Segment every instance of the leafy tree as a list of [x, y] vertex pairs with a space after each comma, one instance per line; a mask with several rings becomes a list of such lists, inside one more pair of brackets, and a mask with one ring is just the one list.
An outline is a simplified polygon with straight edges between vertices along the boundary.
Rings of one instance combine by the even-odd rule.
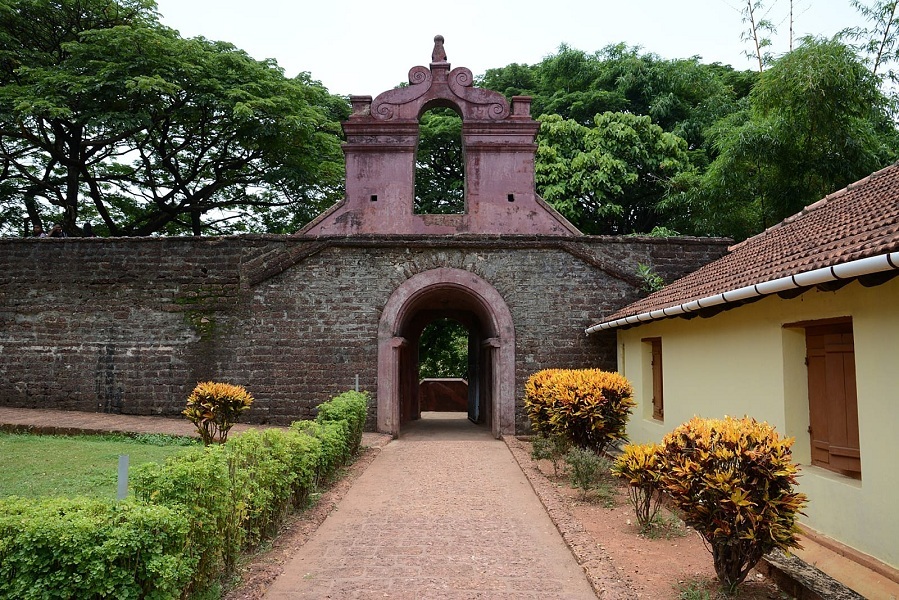
[[425, 328], [421, 335], [419, 343], [419, 373], [421, 378], [468, 378], [468, 338], [469, 334], [465, 327], [456, 321], [449, 319], [437, 319]]
[[750, 96], [751, 106], [720, 121], [711, 135], [719, 155], [699, 181], [689, 204], [695, 209], [699, 228], [742, 238], [780, 221], [805, 206], [895, 160], [899, 146], [896, 129], [888, 115], [886, 98], [879, 90], [877, 81], [850, 48], [835, 39], [804, 38], [795, 51], [784, 56], [762, 75]]
[[462, 119], [450, 108], [438, 108], [425, 112], [420, 121], [420, 134], [416, 159], [415, 190], [414, 211], [419, 214], [456, 214], [465, 212], [464, 199], [464, 171], [462, 147]]
[[521, 94], [533, 96], [533, 114], [556, 114], [584, 125], [593, 125], [595, 115], [605, 112], [625, 112], [651, 116], [654, 122], [665, 130], [679, 135], [687, 140], [691, 149], [703, 148], [703, 130], [736, 108], [739, 100], [747, 95], [757, 75], [749, 71], [736, 71], [720, 64], [704, 65], [696, 58], [667, 60], [622, 43], [608, 46], [592, 54], [562, 45], [557, 54], [549, 56], [536, 66], [514, 64], [496, 69], [489, 69], [480, 80], [480, 85], [501, 92], [508, 96]]
[[[131, 33], [133, 27], [148, 27], [153, 18], [151, 2], [140, 0], [118, 3], [101, 0], [89, 0], [77, 6], [32, 0], [0, 3], [0, 38], [3, 42], [0, 57], [0, 137], [2, 141], [3, 183], [16, 193], [33, 223], [40, 224], [39, 200], [45, 200], [56, 205], [66, 220], [66, 230], [71, 232], [78, 213], [79, 197], [85, 173], [93, 171], [108, 158], [117, 154], [117, 145], [132, 132], [137, 131], [139, 118], [131, 109], [143, 92], [137, 84], [129, 90], [119, 82], [104, 81], [97, 70], [111, 65], [96, 63], [77, 39], [84, 30], [114, 30]], [[139, 65], [129, 77], [131, 83], [146, 82]], [[134, 46], [122, 45], [121, 51], [137, 51]], [[101, 177], [95, 179], [95, 187], [100, 188]]]
[[490, 69], [482, 76], [477, 79], [477, 85], [500, 92], [508, 98], [518, 95], [533, 95], [538, 88], [538, 67], [524, 64], [513, 63], [505, 67]]
[[[719, 64], [702, 64], [698, 58], [667, 60], [624, 44], [613, 44], [591, 54], [565, 45], [535, 66], [516, 64], [487, 71], [478, 84], [508, 95], [531, 95], [533, 113], [543, 115], [536, 165], [539, 192], [585, 232], [592, 233], [646, 232], [661, 224], [686, 233], [696, 232], [694, 209], [686, 199], [718, 152], [707, 136], [715, 123], [747, 106], [747, 97], [759, 74], [751, 71], [737, 71]], [[606, 113], [619, 115], [614, 119], [604, 115], [599, 126], [595, 120]], [[673, 134], [687, 143], [677, 142], [661, 133]], [[601, 146], [595, 141], [606, 136]], [[608, 132], [598, 131], [610, 125]]]
[[345, 102], [335, 99], [305, 75], [291, 80], [271, 61], [256, 61], [229, 44], [198, 39], [187, 40], [159, 24], [152, 0], [0, 0], [0, 158], [0, 183], [9, 193], [0, 212], [0, 228], [11, 229], [13, 215], [26, 213], [35, 225], [50, 217], [59, 218], [68, 234], [76, 233], [78, 220], [101, 220], [101, 234], [129, 235], [281, 228], [269, 213], [275, 207], [284, 221], [303, 221], [334, 200], [342, 177], [337, 120], [348, 113]]
[[741, 12], [743, 22], [746, 26], [746, 30], [741, 34], [741, 41], [752, 43], [752, 50], [745, 52], [746, 57], [757, 61], [759, 73], [763, 71], [765, 66], [772, 62], [773, 57], [768, 49], [772, 44], [770, 35], [776, 33], [776, 29], [772, 21], [766, 17], [766, 13], [763, 0], [745, 0]]
[[843, 35], [858, 42], [857, 49], [865, 55], [870, 65], [872, 74], [877, 75], [883, 75], [897, 83], [897, 72], [887, 68], [889, 64], [899, 61], [899, 0], [876, 0], [869, 6], [860, 0], [850, 0], [851, 5], [856, 8], [870, 25], [866, 27], [855, 27], [844, 30]]
[[669, 180], [680, 172], [690, 168], [685, 141], [653, 124], [648, 116], [608, 112], [595, 116], [595, 127], [586, 127], [572, 120], [564, 120], [558, 115], [541, 116], [542, 126], [538, 138], [536, 177], [538, 192], [586, 234], [617, 234], [649, 231], [664, 221], [662, 207]]

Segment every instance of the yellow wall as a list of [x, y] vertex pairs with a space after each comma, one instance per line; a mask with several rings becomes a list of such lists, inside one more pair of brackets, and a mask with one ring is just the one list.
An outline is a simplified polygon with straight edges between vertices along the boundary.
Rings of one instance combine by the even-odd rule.
[[[781, 434], [795, 437], [794, 459], [802, 465], [800, 488], [810, 499], [803, 522], [818, 531], [899, 569], [899, 442], [899, 277], [885, 284], [868, 289], [854, 282], [835, 292], [809, 291], [789, 301], [773, 296], [705, 318], [661, 320], [618, 332], [619, 370], [633, 383], [638, 404], [628, 426], [629, 438], [636, 443], [655, 441], [692, 416], [713, 417], [748, 415], [773, 424]], [[861, 482], [809, 465], [808, 408], [804, 330], [784, 328], [783, 324], [845, 316], [853, 317], [862, 471]], [[664, 422], [652, 419], [652, 386], [649, 345], [640, 339], [660, 336], [663, 354]]]

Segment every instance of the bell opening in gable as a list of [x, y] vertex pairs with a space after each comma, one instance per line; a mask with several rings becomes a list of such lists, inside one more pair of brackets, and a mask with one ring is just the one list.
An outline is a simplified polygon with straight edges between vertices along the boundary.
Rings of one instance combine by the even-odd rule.
[[465, 198], [465, 180], [462, 135], [462, 118], [453, 108], [437, 106], [424, 112], [419, 121], [419, 138], [415, 162], [415, 181], [414, 214], [462, 214], [466, 213]]

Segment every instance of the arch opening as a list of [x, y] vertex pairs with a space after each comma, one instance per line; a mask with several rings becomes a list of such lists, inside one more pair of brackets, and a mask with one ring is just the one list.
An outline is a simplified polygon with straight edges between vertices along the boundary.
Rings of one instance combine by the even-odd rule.
[[462, 133], [462, 118], [455, 106], [439, 104], [427, 109], [419, 118], [419, 133], [415, 157], [414, 194], [413, 214], [462, 214], [466, 213], [465, 192], [465, 172]]
[[420, 412], [468, 412], [468, 391], [477, 375], [477, 371], [472, 372], [472, 365], [469, 361], [470, 345], [477, 334], [477, 329], [466, 325], [457, 319], [446, 317], [437, 317], [424, 327], [418, 339], [417, 350], [414, 354], [417, 358], [418, 408]]
[[398, 436], [403, 425], [420, 418], [422, 409], [419, 375], [419, 350], [422, 333], [430, 323], [444, 319], [457, 320], [468, 332], [466, 410], [470, 421], [487, 426], [496, 438], [514, 432], [514, 328], [509, 310], [499, 293], [488, 283], [470, 272], [454, 269], [441, 268], [418, 274], [405, 282], [393, 293], [383, 311], [379, 331], [378, 378], [378, 427], [380, 431]]

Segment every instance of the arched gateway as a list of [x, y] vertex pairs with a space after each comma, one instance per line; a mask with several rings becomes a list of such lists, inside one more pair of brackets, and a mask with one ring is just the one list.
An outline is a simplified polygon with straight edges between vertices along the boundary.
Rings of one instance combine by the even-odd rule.
[[457, 269], [437, 268], [411, 277], [394, 291], [383, 310], [378, 333], [378, 430], [398, 435], [401, 424], [417, 417], [420, 412], [417, 375], [418, 340], [425, 326], [437, 318], [447, 317], [456, 319], [469, 327], [469, 420], [487, 424], [496, 437], [515, 432], [515, 400], [514, 396], [515, 336], [511, 313], [502, 297], [491, 285], [473, 273]]
[[[346, 162], [346, 198], [303, 229], [306, 235], [409, 234], [518, 234], [564, 236], [580, 235], [577, 229], [536, 194], [534, 177], [535, 137], [540, 125], [530, 117], [530, 97], [514, 97], [511, 104], [498, 92], [472, 87], [472, 72], [464, 67], [450, 70], [441, 36], [436, 36], [430, 68], [414, 67], [409, 72], [409, 86], [384, 92], [373, 100], [370, 96], [352, 96], [353, 114], [343, 126], [348, 141], [343, 146]], [[472, 272], [450, 268], [437, 268], [410, 277], [393, 292], [383, 310], [378, 329], [377, 423], [380, 431], [398, 435], [401, 425], [420, 416], [418, 369], [419, 339], [424, 328], [438, 318], [452, 318], [468, 328], [468, 413], [471, 421], [488, 425], [496, 437], [515, 432], [515, 333], [511, 312], [499, 291]], [[465, 165], [465, 213], [444, 216], [415, 214], [413, 208], [416, 152], [421, 114], [434, 107], [451, 108], [462, 117], [462, 142]]]

